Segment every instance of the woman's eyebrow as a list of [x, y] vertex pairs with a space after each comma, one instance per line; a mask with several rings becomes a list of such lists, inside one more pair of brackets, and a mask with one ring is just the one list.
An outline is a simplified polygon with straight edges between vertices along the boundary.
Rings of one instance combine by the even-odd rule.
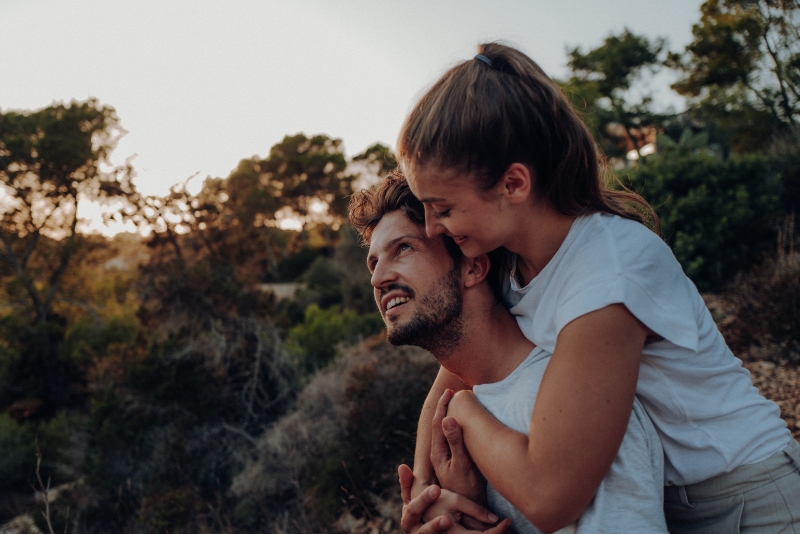
[[444, 198], [434, 197], [426, 197], [428, 198], [419, 199], [420, 202], [424, 203], [441, 202], [445, 200]]

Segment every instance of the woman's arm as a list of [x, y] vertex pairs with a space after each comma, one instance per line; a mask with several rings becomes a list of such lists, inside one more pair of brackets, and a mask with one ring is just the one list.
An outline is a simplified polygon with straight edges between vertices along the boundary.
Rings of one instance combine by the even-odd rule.
[[419, 419], [415, 447], [413, 484], [411, 490], [411, 498], [417, 497], [428, 486], [436, 483], [436, 476], [431, 461], [431, 441], [432, 437], [431, 428], [432, 422], [439, 400], [446, 389], [457, 391], [462, 390], [468, 387], [455, 375], [441, 366], [439, 372], [423, 405]]
[[471, 392], [458, 392], [450, 402], [448, 412], [462, 427], [464, 440], [473, 460], [488, 481], [538, 528], [546, 532], [557, 530], [574, 522], [582, 515], [614, 460], [625, 433], [632, 409], [641, 355], [647, 330], [622, 304], [615, 304], [579, 317], [563, 328], [558, 337], [556, 347], [543, 377], [532, 416], [529, 436], [511, 430], [492, 417], [480, 404]]

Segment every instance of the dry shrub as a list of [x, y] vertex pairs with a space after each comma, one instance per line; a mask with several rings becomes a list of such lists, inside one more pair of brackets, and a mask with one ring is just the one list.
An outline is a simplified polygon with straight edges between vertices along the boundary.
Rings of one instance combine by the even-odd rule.
[[777, 255], [747, 275], [740, 275], [726, 290], [725, 297], [734, 311], [734, 318], [721, 324], [720, 328], [730, 347], [744, 360], [769, 360], [777, 363], [787, 361], [793, 364], [800, 364], [800, 254], [793, 249], [793, 217], [789, 217], [779, 235]]
[[374, 338], [344, 351], [336, 362], [312, 378], [298, 396], [296, 405], [259, 438], [256, 452], [233, 482], [232, 490], [239, 498], [255, 501], [263, 518], [275, 532], [325, 532], [345, 530], [352, 531], [374, 527], [381, 531], [396, 530], [400, 507], [396, 468], [400, 462], [411, 462], [413, 455], [413, 434], [421, 407], [439, 366], [428, 353], [413, 347], [393, 347], [381, 339]]
[[764, 396], [775, 402], [780, 409], [781, 415], [795, 439], [800, 439], [800, 368], [787, 362], [777, 364], [767, 361], [750, 361], [743, 364], [749, 370], [754, 384]]

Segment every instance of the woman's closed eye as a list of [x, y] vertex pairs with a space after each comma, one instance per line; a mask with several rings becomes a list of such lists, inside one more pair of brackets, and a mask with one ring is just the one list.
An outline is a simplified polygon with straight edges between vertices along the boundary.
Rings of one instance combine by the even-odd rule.
[[448, 217], [451, 211], [450, 209], [446, 209], [448, 210], [439, 211], [433, 210], [433, 216], [438, 219], [442, 219]]

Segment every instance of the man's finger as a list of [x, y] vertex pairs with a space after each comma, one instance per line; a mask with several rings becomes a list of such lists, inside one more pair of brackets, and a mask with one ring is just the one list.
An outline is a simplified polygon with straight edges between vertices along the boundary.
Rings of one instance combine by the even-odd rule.
[[401, 521], [401, 527], [404, 532], [409, 532], [419, 524], [424, 513], [431, 504], [436, 501], [441, 493], [441, 489], [437, 485], [432, 485], [420, 493], [417, 497], [413, 499], [407, 504], [403, 506]]
[[453, 395], [452, 390], [447, 389], [440, 398], [432, 421], [431, 430], [431, 463], [435, 468], [451, 458], [451, 452], [447, 440], [442, 430], [442, 422], [445, 418], [447, 413], [447, 406]]
[[401, 490], [401, 498], [404, 505], [409, 503], [411, 500], [411, 489], [414, 477], [413, 472], [410, 467], [402, 463], [398, 468], [398, 472]]

